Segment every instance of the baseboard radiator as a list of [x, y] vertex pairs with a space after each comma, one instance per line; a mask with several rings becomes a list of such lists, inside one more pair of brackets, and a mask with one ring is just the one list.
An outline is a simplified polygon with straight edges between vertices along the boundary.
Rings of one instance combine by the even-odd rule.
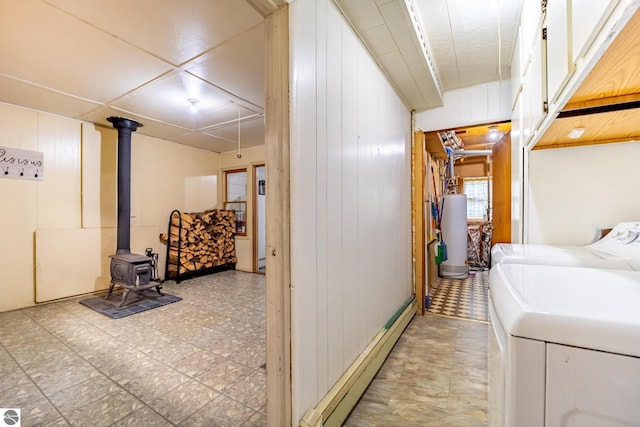
[[406, 301], [358, 357], [319, 403], [318, 405], [307, 412], [300, 423], [300, 427], [324, 427], [341, 426], [368, 386], [384, 362], [396, 342], [416, 312], [416, 297], [412, 297]]

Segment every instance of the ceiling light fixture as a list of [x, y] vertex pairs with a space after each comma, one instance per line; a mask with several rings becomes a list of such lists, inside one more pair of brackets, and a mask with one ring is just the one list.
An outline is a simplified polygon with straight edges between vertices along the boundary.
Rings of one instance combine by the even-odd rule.
[[193, 114], [194, 113], [198, 112], [198, 108], [197, 105], [199, 102], [199, 100], [194, 98], [188, 98], [187, 100], [191, 105], [190, 110]]
[[585, 128], [574, 128], [566, 135], [571, 139], [577, 139], [581, 137], [585, 131]]

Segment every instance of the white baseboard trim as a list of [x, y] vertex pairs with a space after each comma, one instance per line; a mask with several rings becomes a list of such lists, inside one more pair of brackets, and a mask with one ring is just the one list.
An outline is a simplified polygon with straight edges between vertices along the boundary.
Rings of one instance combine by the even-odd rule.
[[373, 379], [404, 330], [416, 313], [416, 300], [413, 296], [401, 307], [385, 326], [374, 338], [318, 404], [307, 412], [300, 423], [300, 427], [308, 427], [341, 426], [368, 386]]

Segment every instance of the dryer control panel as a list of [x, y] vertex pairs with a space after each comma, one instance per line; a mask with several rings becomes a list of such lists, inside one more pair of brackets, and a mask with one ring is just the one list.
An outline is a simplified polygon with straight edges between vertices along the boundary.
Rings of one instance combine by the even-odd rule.
[[616, 225], [611, 232], [601, 239], [588, 246], [591, 249], [607, 258], [612, 257], [617, 257], [640, 262], [640, 222], [624, 222]]

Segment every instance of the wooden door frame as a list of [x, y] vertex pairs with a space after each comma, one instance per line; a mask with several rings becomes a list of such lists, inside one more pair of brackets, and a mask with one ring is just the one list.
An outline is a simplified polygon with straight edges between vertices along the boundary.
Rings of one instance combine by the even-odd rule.
[[412, 179], [411, 187], [412, 201], [412, 254], [413, 264], [414, 290], [417, 302], [416, 309], [418, 314], [424, 315], [425, 311], [426, 284], [425, 265], [425, 253], [426, 249], [425, 230], [425, 215], [424, 211], [425, 201], [425, 134], [421, 131], [413, 132], [412, 145], [411, 167]]
[[286, 4], [266, 17], [265, 22], [265, 134], [266, 162], [269, 166], [266, 171], [266, 233], [267, 243], [266, 266], [266, 289], [267, 383], [266, 387], [267, 403], [267, 425], [272, 426], [292, 426], [291, 311], [290, 217], [290, 192], [289, 55], [289, 12]]
[[[252, 272], [259, 274], [265, 274], [264, 272], [260, 272], [258, 268], [258, 232], [259, 234], [258, 225], [258, 202], [259, 190], [257, 184], [257, 176], [256, 169], [259, 167], [265, 167], [265, 177], [266, 175], [266, 163], [264, 162], [252, 164], [252, 175], [251, 173], [253, 190], [252, 201], [252, 248]], [[265, 252], [265, 263], [266, 261], [266, 250]], [[265, 229], [266, 227], [266, 221], [265, 223]], [[266, 210], [266, 203], [265, 208]]]

